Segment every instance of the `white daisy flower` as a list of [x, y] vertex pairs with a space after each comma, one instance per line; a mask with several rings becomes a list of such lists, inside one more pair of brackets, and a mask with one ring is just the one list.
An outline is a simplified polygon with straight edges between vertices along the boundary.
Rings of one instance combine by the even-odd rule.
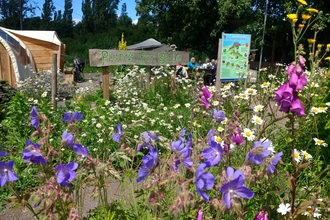
[[294, 158], [297, 163], [299, 163], [300, 162], [302, 158], [301, 157], [301, 152], [299, 150], [295, 149], [294, 149]]
[[34, 99], [36, 100], [33, 100], [34, 105], [35, 104], [38, 104], [38, 100]]
[[225, 125], [227, 122], [227, 118], [225, 118], [225, 119], [221, 121], [221, 124]]
[[286, 215], [288, 211], [289, 212], [291, 211], [291, 207], [289, 203], [283, 204], [285, 203], [281, 203], [279, 206], [279, 209], [278, 207], [277, 212], [283, 214], [281, 215]]
[[110, 101], [108, 100], [106, 100], [104, 105], [106, 106], [110, 104]]
[[172, 107], [176, 109], [181, 106], [180, 105], [180, 104], [176, 104]]
[[301, 151], [301, 156], [306, 160], [310, 161], [313, 157], [306, 151], [301, 150], [303, 151]]
[[214, 136], [214, 141], [219, 144], [221, 144], [222, 140], [219, 136]]
[[221, 132], [224, 131], [224, 128], [220, 126], [217, 128], [217, 131]]
[[103, 139], [100, 139], [96, 142], [101, 143], [105, 142], [104, 141]]
[[41, 96], [43, 97], [47, 97], [47, 91], [43, 92]]
[[270, 83], [268, 82], [264, 82], [259, 86], [264, 89], [265, 89], [269, 87], [270, 85]]
[[97, 128], [101, 128], [103, 126], [99, 123], [97, 123], [96, 126]]
[[318, 108], [320, 113], [326, 113], [327, 109], [327, 107], [320, 107]]
[[186, 103], [185, 106], [186, 107], [188, 108], [192, 105], [190, 103]]
[[252, 88], [247, 88], [249, 89], [246, 89], [244, 93], [247, 95], [253, 96], [257, 94], [257, 90]]
[[252, 123], [255, 124], [262, 125], [263, 123], [263, 119], [262, 119], [259, 117], [255, 115], [253, 115], [252, 119]]
[[255, 106], [254, 105], [253, 111], [256, 112], [262, 112], [264, 107], [264, 106], [259, 104]]
[[242, 133], [243, 137], [246, 137], [249, 141], [253, 141], [255, 138], [254, 131], [249, 130], [251, 129], [245, 128], [244, 129]]
[[311, 82], [310, 87], [315, 87], [315, 88], [319, 87], [319, 84], [317, 83]]
[[319, 108], [316, 107], [312, 107], [310, 111], [311, 114], [314, 115], [320, 113]]
[[327, 142], [326, 144], [324, 140], [321, 140], [317, 138], [313, 138], [314, 142], [315, 140], [315, 145], [320, 146], [328, 147], [326, 146], [328, 146]]
[[321, 214], [319, 209], [317, 208], [316, 207], [314, 211], [313, 208], [310, 206], [309, 205], [306, 209], [306, 211], [301, 214], [309, 217], [319, 218], [322, 217], [322, 214]]
[[244, 93], [240, 93], [239, 95], [241, 99], [248, 100], [249, 99], [249, 95], [248, 95]]
[[218, 106], [219, 105], [219, 101], [213, 101], [212, 104], [214, 106]]

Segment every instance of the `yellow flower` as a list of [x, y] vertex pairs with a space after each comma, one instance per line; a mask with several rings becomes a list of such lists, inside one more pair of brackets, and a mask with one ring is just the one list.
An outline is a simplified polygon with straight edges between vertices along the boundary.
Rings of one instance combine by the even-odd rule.
[[299, 20], [297, 19], [293, 19], [292, 22], [295, 23]]
[[307, 2], [304, 0], [297, 0], [298, 2], [304, 5], [307, 5]]
[[329, 56], [324, 59], [325, 60], [330, 60], [330, 56]]
[[287, 16], [290, 20], [294, 21], [292, 20], [298, 19], [298, 15], [296, 14], [287, 14]]
[[330, 44], [327, 44], [326, 47], [329, 48], [330, 48]]
[[299, 28], [302, 28], [300, 29], [304, 28], [305, 25], [303, 24], [299, 24]]
[[301, 15], [303, 20], [307, 20], [311, 18], [311, 15], [305, 14], [303, 14]]
[[309, 8], [306, 10], [312, 13], [318, 13], [319, 11], [317, 9], [313, 8]]
[[320, 49], [323, 47], [323, 44], [317, 44], [317, 48]]
[[316, 41], [316, 39], [307, 39], [308, 43], [311, 44], [315, 43]]

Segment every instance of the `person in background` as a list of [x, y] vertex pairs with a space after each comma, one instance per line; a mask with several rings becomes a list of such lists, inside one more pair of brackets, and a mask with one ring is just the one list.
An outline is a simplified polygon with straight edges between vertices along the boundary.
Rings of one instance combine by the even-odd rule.
[[211, 66], [209, 58], [206, 58], [204, 65], [203, 63], [203, 68], [201, 69], [210, 69], [211, 67]]
[[192, 57], [190, 62], [188, 64], [188, 69], [197, 69], [198, 67], [196, 61], [197, 60], [193, 57]]
[[202, 65], [202, 60], [200, 58], [197, 63], [197, 65], [198, 69], [202, 69], [203, 63]]

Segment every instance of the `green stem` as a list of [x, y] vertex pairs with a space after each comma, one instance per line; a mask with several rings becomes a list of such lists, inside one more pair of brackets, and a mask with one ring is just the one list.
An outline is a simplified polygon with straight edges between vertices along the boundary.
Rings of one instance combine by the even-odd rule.
[[276, 118], [272, 121], [263, 127], [259, 134], [257, 138], [257, 140], [261, 140], [260, 139], [265, 130], [270, 126], [276, 122], [286, 118], [288, 117], [288, 115], [284, 115], [284, 116], [277, 118]]
[[294, 115], [290, 118], [291, 120], [291, 139], [292, 137], [291, 144], [291, 152], [292, 156], [293, 170], [294, 174], [293, 175], [292, 185], [291, 196], [291, 214], [293, 217], [295, 210], [295, 199], [296, 195], [297, 181], [297, 177], [298, 173], [297, 166], [295, 159], [294, 152], [294, 134], [295, 136], [294, 127]]

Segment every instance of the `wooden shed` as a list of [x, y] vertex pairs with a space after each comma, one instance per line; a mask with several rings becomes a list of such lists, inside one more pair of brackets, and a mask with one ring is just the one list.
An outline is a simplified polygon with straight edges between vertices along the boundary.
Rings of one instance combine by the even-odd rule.
[[0, 26], [0, 79], [6, 79], [12, 87], [17, 87], [16, 81], [27, 79], [33, 72], [38, 72], [44, 70], [51, 70], [52, 66], [52, 54], [57, 54], [57, 66], [62, 72], [64, 68], [65, 45], [60, 41], [55, 31], [43, 31], [13, 30], [2, 28]]

